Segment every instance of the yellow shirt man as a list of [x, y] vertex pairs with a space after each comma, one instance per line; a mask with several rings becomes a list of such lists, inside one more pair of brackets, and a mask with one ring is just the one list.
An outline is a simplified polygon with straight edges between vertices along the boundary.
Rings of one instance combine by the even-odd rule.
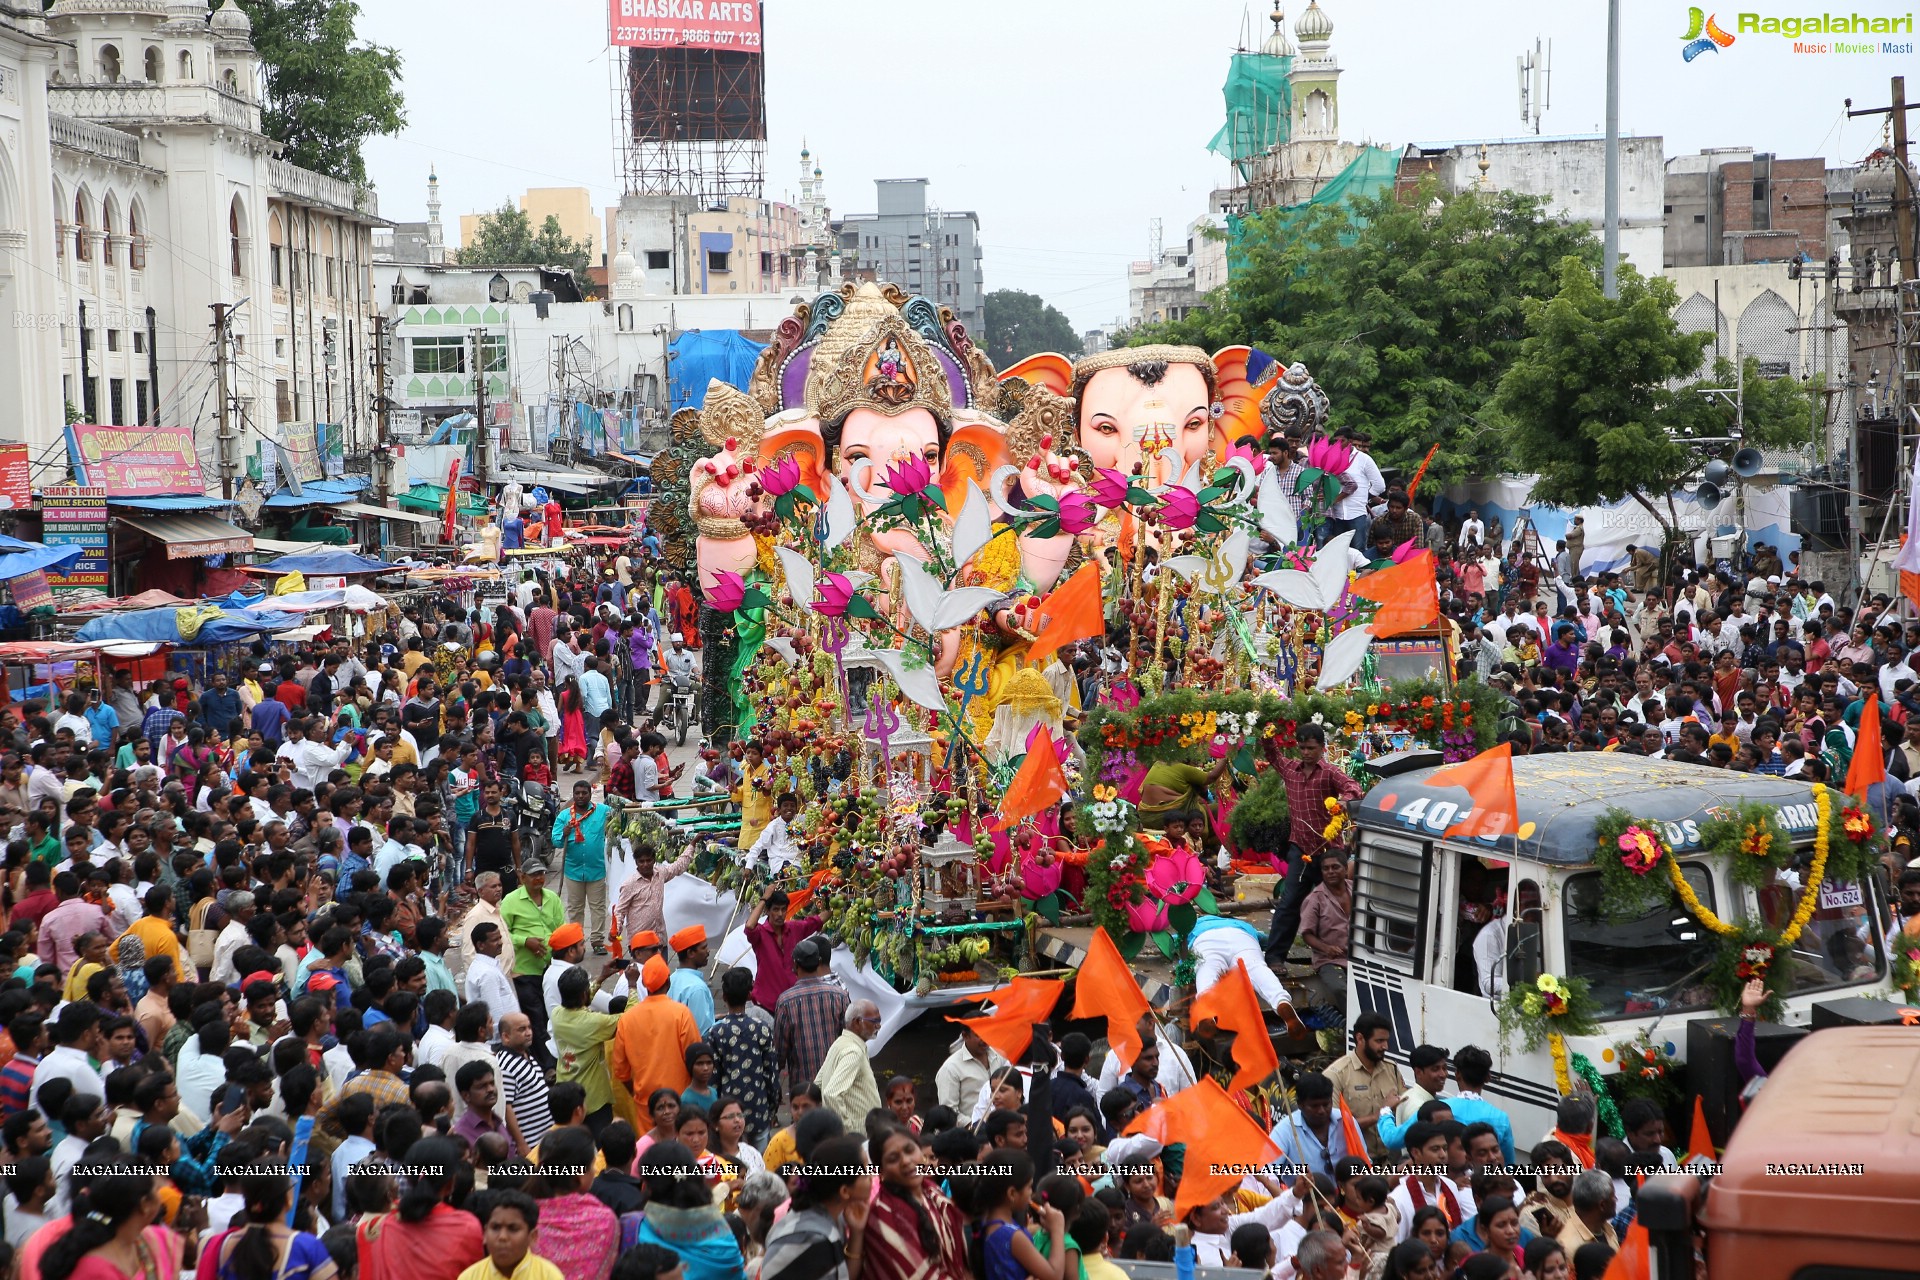
[[554, 1264], [529, 1250], [510, 1273], [502, 1272], [490, 1257], [483, 1258], [460, 1273], [459, 1280], [567, 1280], [562, 1271]]

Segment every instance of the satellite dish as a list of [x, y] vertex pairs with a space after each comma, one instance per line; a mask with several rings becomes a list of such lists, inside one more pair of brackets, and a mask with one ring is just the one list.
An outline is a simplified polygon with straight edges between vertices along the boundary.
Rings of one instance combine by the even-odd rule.
[[1734, 454], [1731, 466], [1734, 474], [1744, 479], [1751, 478], [1761, 472], [1764, 462], [1762, 452], [1754, 447], [1743, 447]]
[[1702, 506], [1706, 508], [1716, 508], [1723, 500], [1724, 494], [1719, 485], [1703, 480], [1697, 487], [1694, 493], [1695, 500]]
[[1727, 463], [1717, 458], [1708, 462], [1704, 469], [1702, 478], [1704, 483], [1717, 487], [1723, 487], [1727, 483], [1730, 473], [1730, 469]]

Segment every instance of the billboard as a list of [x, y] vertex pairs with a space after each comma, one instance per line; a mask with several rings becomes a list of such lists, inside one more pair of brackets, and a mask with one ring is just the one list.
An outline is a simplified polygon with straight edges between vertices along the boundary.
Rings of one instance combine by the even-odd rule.
[[28, 446], [23, 444], [0, 445], [0, 509], [21, 510], [31, 506], [30, 468]]
[[75, 423], [67, 428], [66, 436], [72, 464], [83, 486], [104, 488], [108, 496], [115, 498], [190, 494], [201, 497], [206, 491], [193, 430], [186, 427], [124, 427]]
[[55, 594], [84, 590], [105, 593], [108, 583], [107, 489], [103, 487], [54, 486], [44, 490], [41, 497], [43, 528], [41, 539], [48, 546], [82, 546], [85, 550], [81, 557], [71, 563], [66, 574], [48, 570], [47, 579]]
[[689, 48], [745, 51], [757, 55], [761, 46], [761, 7], [757, 0], [610, 0], [611, 44], [622, 48]]

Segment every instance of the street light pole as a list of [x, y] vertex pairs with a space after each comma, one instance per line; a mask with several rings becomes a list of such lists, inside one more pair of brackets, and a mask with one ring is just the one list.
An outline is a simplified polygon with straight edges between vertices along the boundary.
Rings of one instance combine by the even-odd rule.
[[1619, 74], [1620, 0], [1609, 0], [1607, 20], [1605, 153], [1603, 252], [1603, 295], [1610, 299], [1618, 297], [1619, 231]]

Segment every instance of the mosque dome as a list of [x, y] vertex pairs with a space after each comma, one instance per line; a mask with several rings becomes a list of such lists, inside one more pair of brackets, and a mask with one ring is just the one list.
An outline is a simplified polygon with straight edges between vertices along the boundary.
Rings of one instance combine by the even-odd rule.
[[1294, 34], [1303, 44], [1311, 42], [1324, 44], [1331, 36], [1333, 29], [1332, 21], [1319, 6], [1316, 0], [1311, 0], [1307, 9], [1295, 22]]
[[1289, 57], [1294, 55], [1295, 51], [1285, 32], [1284, 23], [1284, 12], [1276, 6], [1270, 16], [1274, 28], [1260, 50], [1263, 55], [1273, 57]]
[[236, 38], [249, 38], [251, 34], [251, 23], [245, 13], [237, 7], [233, 0], [226, 0], [221, 8], [213, 13], [211, 19], [211, 29], [218, 36]]

